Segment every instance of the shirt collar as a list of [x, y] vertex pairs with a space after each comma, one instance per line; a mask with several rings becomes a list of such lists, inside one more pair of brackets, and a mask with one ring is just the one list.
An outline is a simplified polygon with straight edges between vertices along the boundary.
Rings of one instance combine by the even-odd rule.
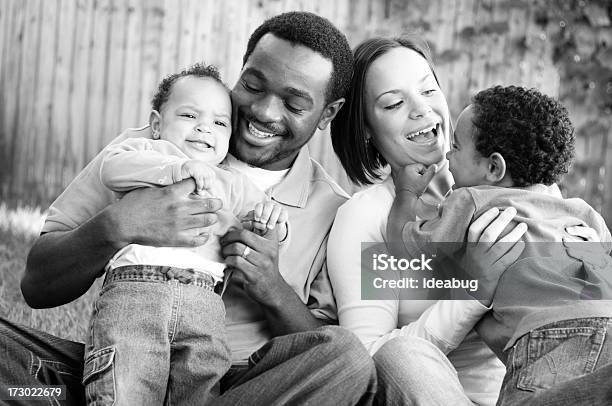
[[557, 184], [554, 183], [549, 186], [542, 184], [534, 184], [523, 188], [523, 189], [534, 192], [550, 195], [556, 197], [562, 198], [561, 192]]
[[269, 193], [273, 199], [283, 204], [300, 208], [304, 208], [307, 202], [310, 190], [310, 182], [312, 167], [308, 148], [305, 144], [300, 150], [288, 173], [282, 181], [271, 189]]

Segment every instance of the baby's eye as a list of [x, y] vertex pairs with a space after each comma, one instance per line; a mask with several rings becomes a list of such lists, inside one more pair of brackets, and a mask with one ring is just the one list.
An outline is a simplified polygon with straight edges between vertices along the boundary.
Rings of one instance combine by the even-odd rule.
[[436, 92], [436, 89], [429, 89], [422, 92], [422, 94], [426, 96], [429, 96], [434, 95], [432, 94]]
[[216, 119], [215, 124], [223, 127], [228, 127], [228, 124], [226, 122], [218, 120], [217, 121]]
[[454, 149], [454, 150], [458, 149], [458, 148], [457, 144], [453, 143], [452, 145], [452, 149]]
[[403, 103], [403, 101], [401, 100], [391, 105], [385, 106], [384, 109], [387, 110], [391, 110], [399, 108]]
[[179, 116], [192, 119], [195, 119], [195, 115], [188, 113], [184, 113]]

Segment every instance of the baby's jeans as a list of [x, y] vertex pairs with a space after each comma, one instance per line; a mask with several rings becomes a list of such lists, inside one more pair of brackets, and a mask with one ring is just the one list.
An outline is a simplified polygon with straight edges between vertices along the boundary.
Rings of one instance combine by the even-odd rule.
[[214, 283], [211, 276], [194, 270], [159, 266], [137, 265], [117, 268], [108, 272], [99, 296], [95, 302], [85, 354], [83, 378], [88, 405], [180, 405], [203, 404], [211, 397], [211, 390], [230, 367], [230, 351], [226, 341], [224, 324], [225, 310], [222, 300], [214, 290]]
[[532, 405], [608, 405], [612, 400], [612, 390], [609, 385], [610, 373], [612, 366], [612, 318], [582, 318], [555, 322], [534, 330], [520, 338], [507, 354], [507, 369], [497, 406]]

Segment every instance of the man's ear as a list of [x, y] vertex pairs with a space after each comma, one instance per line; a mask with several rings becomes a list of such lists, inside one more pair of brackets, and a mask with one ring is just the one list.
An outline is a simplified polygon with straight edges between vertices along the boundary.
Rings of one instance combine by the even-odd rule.
[[499, 182], [503, 179], [506, 174], [506, 165], [505, 161], [503, 157], [500, 153], [494, 152], [489, 156], [486, 176], [486, 180], [494, 184]]
[[160, 137], [161, 125], [161, 117], [160, 113], [156, 110], [152, 110], [150, 113], [149, 120], [149, 126], [150, 124], [153, 139], [159, 139]]
[[324, 130], [334, 118], [345, 102], [345, 98], [341, 98], [328, 104], [325, 108], [317, 126], [320, 130]]

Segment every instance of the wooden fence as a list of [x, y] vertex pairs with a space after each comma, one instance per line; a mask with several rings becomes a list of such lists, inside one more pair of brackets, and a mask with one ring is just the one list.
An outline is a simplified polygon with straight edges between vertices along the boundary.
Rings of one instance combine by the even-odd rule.
[[[537, 87], [549, 94], [564, 97], [573, 93], [563, 79], [568, 75], [558, 59], [559, 43], [565, 36], [583, 34], [583, 24], [574, 29], [566, 7], [570, 2], [507, 0], [351, 0], [0, 0], [0, 198], [48, 205], [92, 157], [124, 128], [145, 124], [153, 90], [161, 77], [200, 60], [218, 65], [227, 83], [232, 84], [237, 78], [249, 34], [266, 18], [288, 10], [308, 10], [328, 18], [346, 33], [352, 46], [371, 35], [393, 35], [406, 31], [418, 31], [431, 43], [442, 84], [454, 116], [464, 107], [474, 92], [492, 84], [518, 84]], [[564, 186], [568, 192], [585, 198], [612, 221], [612, 189], [602, 187], [612, 170], [611, 119], [603, 113], [569, 97], [567, 102], [579, 135], [577, 169], [566, 179]], [[584, 46], [593, 45], [589, 58], [612, 42], [608, 9], [597, 10], [599, 2], [581, 1], [577, 16], [592, 16]], [[343, 185], [349, 186], [331, 149], [327, 134], [317, 134], [311, 143], [311, 150]], [[606, 86], [606, 74], [593, 87]]]

